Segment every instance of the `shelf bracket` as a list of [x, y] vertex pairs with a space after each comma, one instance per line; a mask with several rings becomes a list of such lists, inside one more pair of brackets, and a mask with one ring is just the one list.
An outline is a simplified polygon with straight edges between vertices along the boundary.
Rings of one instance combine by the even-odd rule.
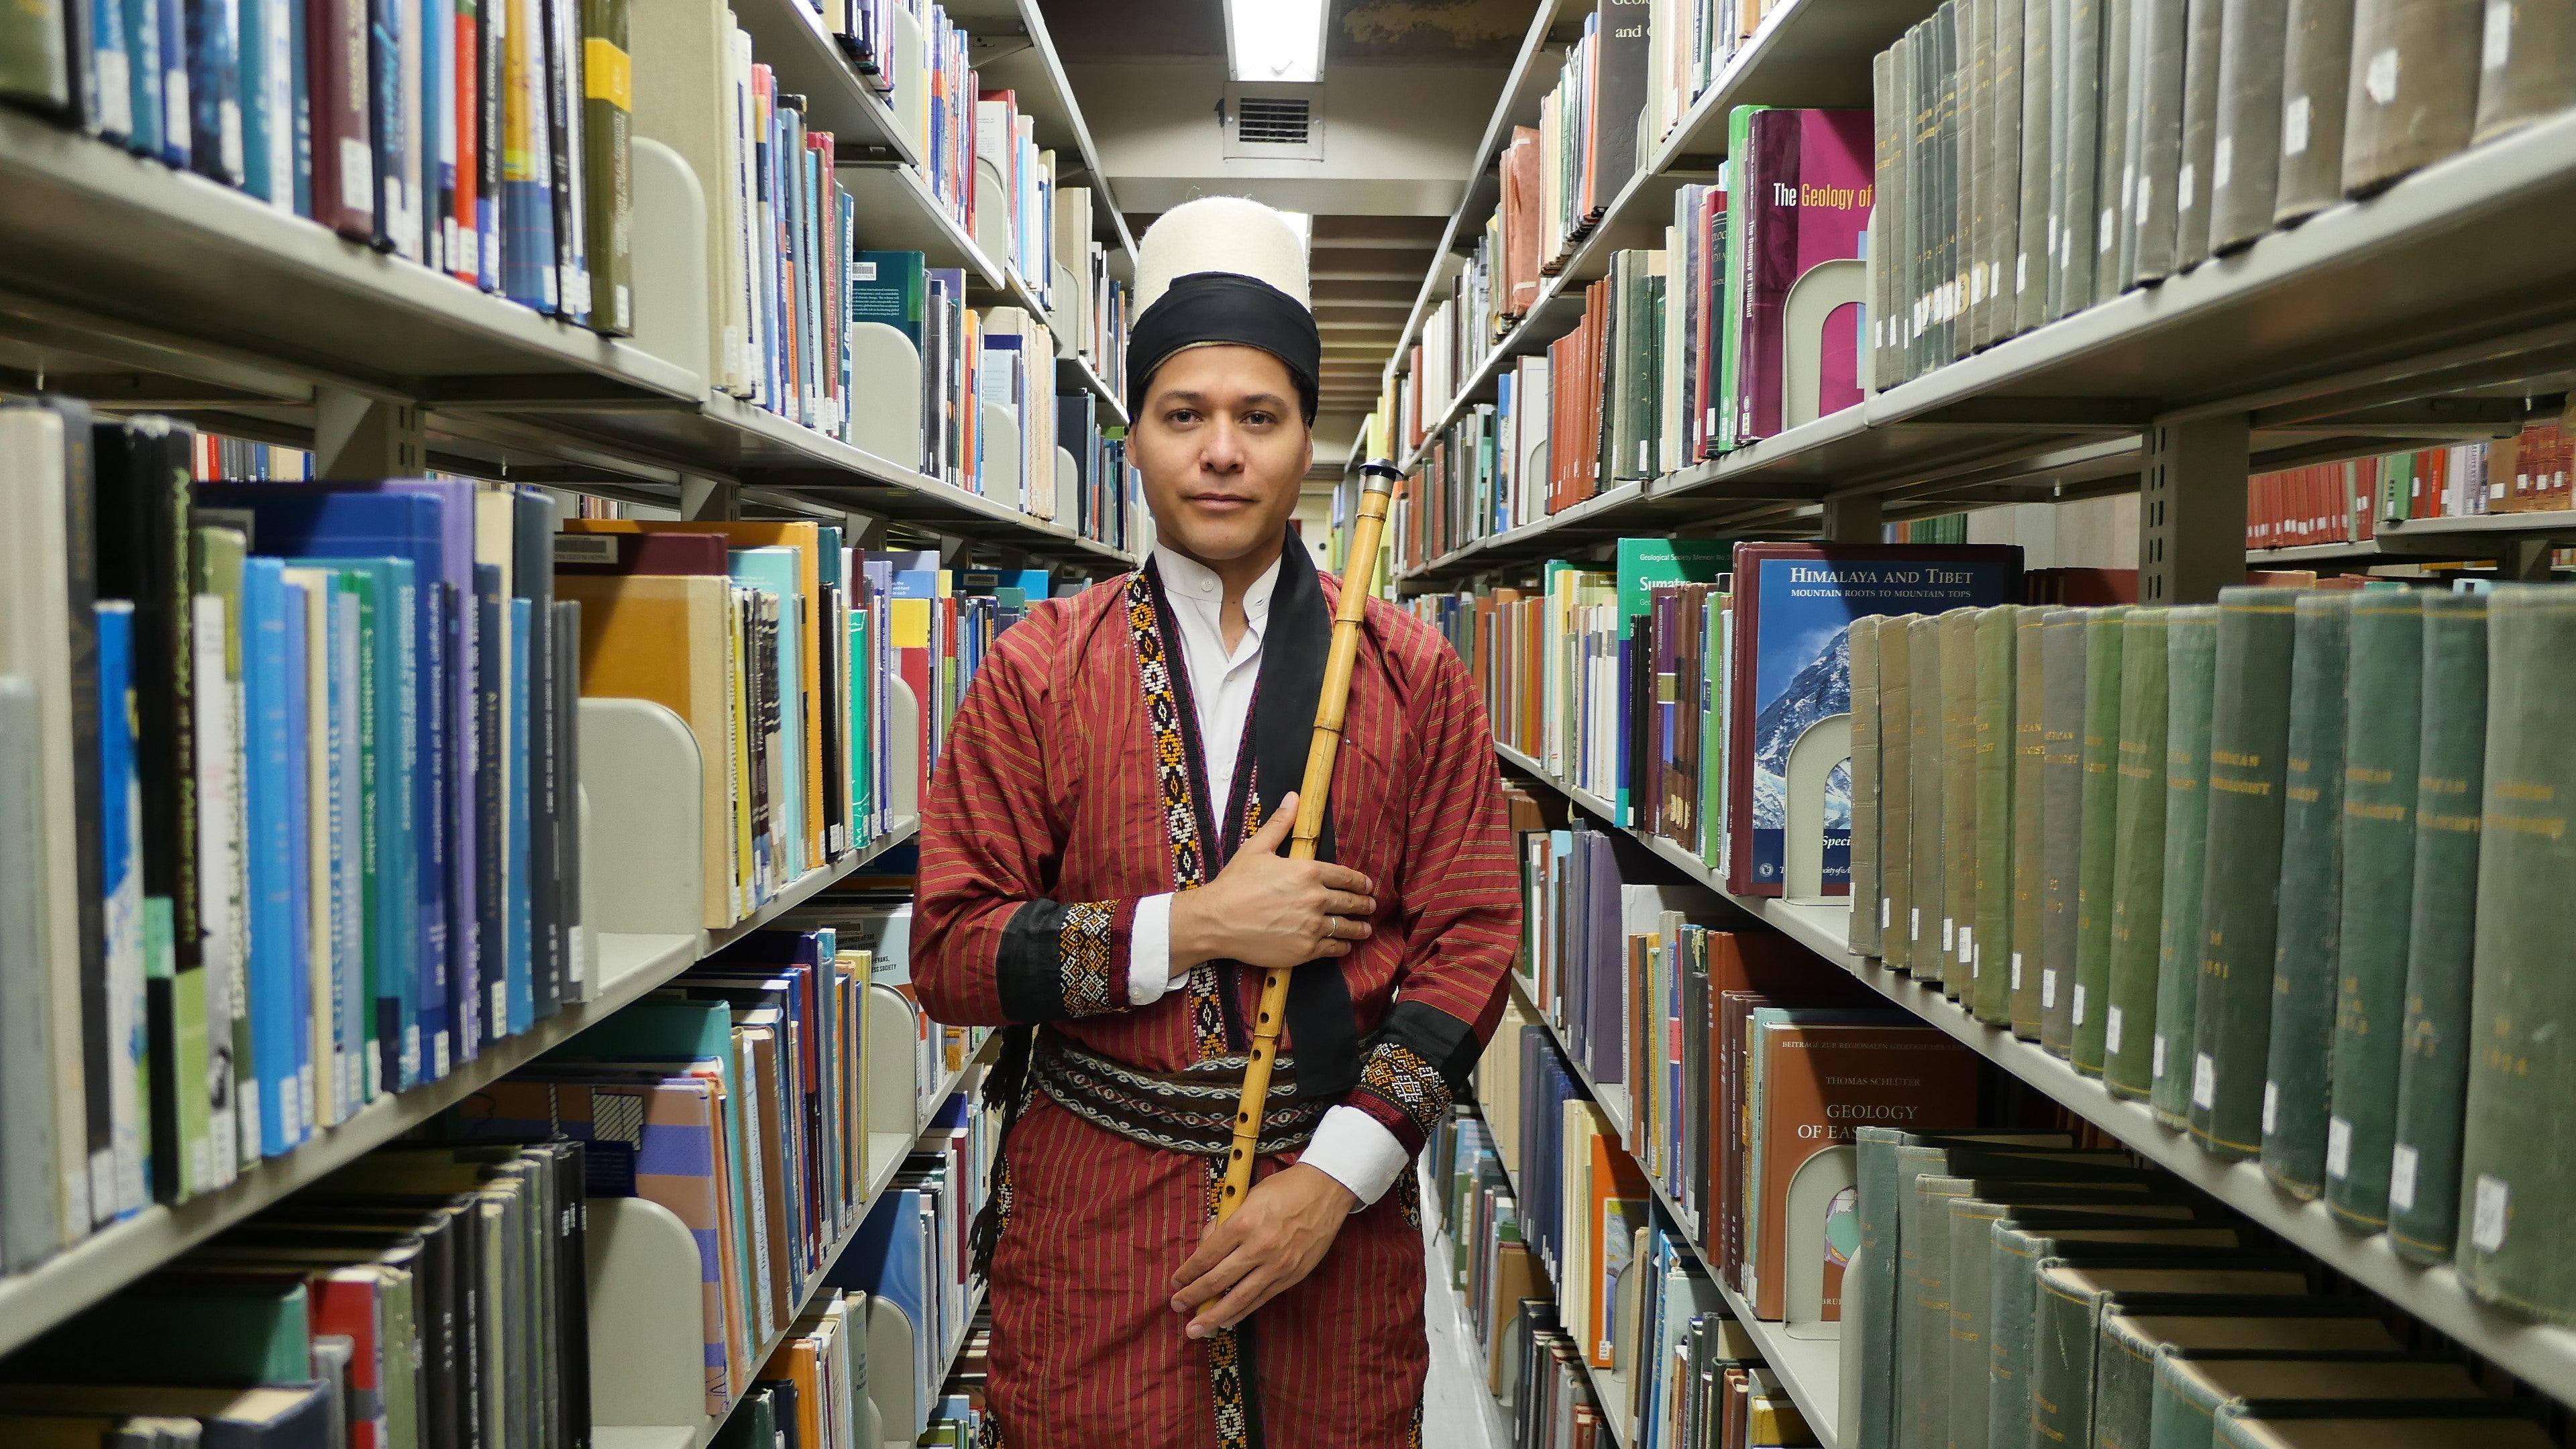
[[681, 481], [681, 513], [683, 518], [692, 521], [735, 521], [741, 518], [740, 486], [733, 482], [685, 474]]
[[1873, 492], [1827, 497], [1822, 504], [1822, 540], [1829, 543], [1877, 543], [1881, 541], [1884, 512], [1884, 495]]
[[416, 478], [426, 471], [427, 457], [424, 409], [416, 402], [396, 401], [326, 386], [317, 388], [314, 445], [316, 477], [350, 479]]
[[2148, 606], [2214, 602], [2221, 588], [2244, 581], [2250, 433], [2248, 416], [2240, 413], [2157, 420], [2146, 428], [2140, 477], [2139, 602]]
[[2550, 582], [2553, 557], [2558, 544], [2553, 539], [2513, 539], [2499, 550], [2498, 571], [2503, 577], [2520, 582]]

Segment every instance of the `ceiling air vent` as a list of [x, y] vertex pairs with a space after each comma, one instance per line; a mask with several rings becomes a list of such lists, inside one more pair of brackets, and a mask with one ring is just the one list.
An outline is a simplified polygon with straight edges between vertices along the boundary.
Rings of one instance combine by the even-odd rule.
[[1320, 86], [1229, 86], [1226, 94], [1223, 155], [1228, 159], [1259, 160], [1323, 160], [1323, 131]]

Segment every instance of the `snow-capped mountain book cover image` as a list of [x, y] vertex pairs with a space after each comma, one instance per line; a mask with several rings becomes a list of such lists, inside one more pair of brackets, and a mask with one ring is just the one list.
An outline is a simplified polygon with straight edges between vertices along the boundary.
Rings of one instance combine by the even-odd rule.
[[[1726, 863], [1727, 889], [1740, 896], [1782, 895], [1786, 772], [1789, 754], [1806, 731], [1825, 718], [1849, 712], [1848, 624], [1864, 615], [1932, 614], [1963, 606], [1990, 606], [2020, 599], [2022, 550], [2008, 545], [1822, 545], [1807, 543], [1743, 543], [1735, 547], [1727, 767], [1730, 844]], [[1824, 875], [1827, 895], [1849, 894], [1849, 766], [1834, 771], [1826, 805]]]

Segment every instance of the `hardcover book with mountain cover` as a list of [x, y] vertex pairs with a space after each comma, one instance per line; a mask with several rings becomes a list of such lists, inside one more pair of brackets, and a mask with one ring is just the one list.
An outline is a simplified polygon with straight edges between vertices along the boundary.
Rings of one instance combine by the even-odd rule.
[[[1960, 606], [1992, 606], [2020, 597], [2021, 551], [2012, 545], [1821, 545], [1802, 543], [1747, 543], [1736, 546], [1734, 574], [1736, 625], [1732, 639], [1728, 755], [1728, 888], [1739, 895], [1781, 895], [1790, 752], [1814, 724], [1849, 711], [1848, 624], [1864, 614], [1935, 614]], [[1849, 888], [1849, 777], [1847, 761], [1833, 770], [1825, 806], [1824, 890], [1845, 895]]]

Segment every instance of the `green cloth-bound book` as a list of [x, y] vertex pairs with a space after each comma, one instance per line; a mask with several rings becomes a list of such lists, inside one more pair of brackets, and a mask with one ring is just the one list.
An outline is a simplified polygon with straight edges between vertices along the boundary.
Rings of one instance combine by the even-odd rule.
[[2567, 964], [2571, 914], [2576, 914], [2576, 836], [2568, 829], [2576, 798], [2576, 590], [2551, 585], [2498, 587], [2488, 604], [2489, 685], [2483, 821], [2461, 1170], [2462, 1226], [2456, 1251], [2461, 1280], [2481, 1298], [2558, 1323], [2576, 1322], [2576, 1240], [2567, 1209], [2576, 1196], [2576, 1160], [2560, 1113], [2576, 1095], [2576, 977]]
[[[2151, 1084], [2152, 1042], [2158, 981], [2167, 793], [2165, 786], [2168, 697], [2168, 609], [2132, 609], [2126, 617], [2122, 650], [2122, 692], [2116, 790], [2116, 835], [2110, 935], [2111, 945], [2100, 1060], [2107, 1087], [2117, 1097], [2146, 1098]], [[2083, 1069], [2091, 1034], [2079, 1029], [2075, 1049], [2078, 1068]]]
[[[2118, 1442], [2126, 1449], [2212, 1449], [2216, 1418], [2231, 1406], [2262, 1407], [2340, 1403], [2357, 1417], [2370, 1417], [2368, 1405], [2354, 1405], [2355, 1400], [2445, 1400], [2482, 1398], [2484, 1392], [2461, 1364], [2426, 1358], [2393, 1360], [2377, 1355], [2338, 1359], [2228, 1358], [2194, 1359], [2168, 1355], [2151, 1368], [2148, 1396]], [[2097, 1445], [2110, 1449], [2114, 1440], [2097, 1417]]]
[[1957, 1000], [1966, 988], [1969, 973], [1962, 945], [1962, 932], [1972, 933], [1976, 901], [1977, 817], [1975, 734], [1977, 718], [1977, 629], [1984, 610], [1960, 607], [1941, 614], [1941, 714], [1944, 732], [1942, 790], [1943, 856], [1943, 893], [1939, 931], [1938, 975], [1946, 995]]
[[2076, 960], [2082, 792], [2082, 749], [2087, 637], [2084, 610], [2060, 609], [2046, 613], [2043, 632], [2044, 722], [2042, 861], [2043, 909], [2036, 991], [2042, 1046], [2063, 1057], [2070, 1046], [2065, 1016]]
[[2283, 837], [2276, 942], [2261, 1119], [2264, 1169], [2275, 1185], [2301, 1198], [2315, 1198], [2322, 1188], [2329, 1089], [2327, 1054], [2331, 1046], [2341, 918], [2343, 773], [2350, 616], [2357, 592], [2305, 593], [2297, 602], [2291, 721], [2284, 777]]
[[2209, 796], [2205, 781], [2215, 667], [2218, 609], [2204, 605], [2172, 609], [2166, 628], [2168, 685], [2164, 886], [2154, 1016], [2151, 1022], [2125, 1024], [2126, 1030], [2150, 1033], [2150, 1105], [2159, 1121], [2177, 1130], [2188, 1129], [2193, 1033], [2202, 955], [2202, 913]]
[[1850, 902], [1847, 945], [1856, 956], [1875, 957], [1881, 954], [1879, 915], [1876, 902], [1880, 894], [1880, 794], [1883, 775], [1879, 731], [1879, 616], [1872, 615], [1853, 620], [1847, 629], [1850, 711], [1850, 792], [1851, 814], [1849, 861]]
[[2193, 1135], [2222, 1158], [2252, 1157], [2260, 1150], [2260, 1101], [2268, 1035], [2283, 821], [2282, 810], [2298, 590], [2238, 586], [2221, 590], [2208, 774], [2210, 795], [2205, 856], [2201, 966], [2192, 1045], [2190, 1125]]
[[2348, 1223], [2375, 1231], [2386, 1223], [2388, 1177], [2412, 899], [2424, 681], [2424, 595], [2411, 589], [2367, 591], [2354, 602], [2350, 626], [2342, 833], [2347, 890], [2342, 893], [2336, 1006], [2330, 1055], [2331, 1105], [2325, 1148], [2326, 1199], [2331, 1210]]
[[1921, 617], [1910, 628], [1912, 683], [1910, 726], [1913, 745], [1911, 847], [1913, 864], [1912, 895], [1905, 924], [1909, 939], [1908, 968], [1917, 979], [1938, 980], [1942, 947], [1940, 917], [1945, 901], [1943, 839], [1945, 735], [1942, 719], [1942, 625], [1938, 617]]
[[1912, 636], [1920, 615], [1900, 615], [1883, 620], [1877, 631], [1880, 735], [1881, 742], [1879, 899], [1876, 905], [1881, 956], [1888, 966], [1902, 968], [1910, 963], [1910, 923], [1913, 903], [1913, 848], [1914, 742], [1912, 730], [1913, 671]]
[[2209, 1252], [2165, 1266], [2133, 1261], [2123, 1264], [2041, 1261], [2034, 1301], [2029, 1367], [2034, 1444], [2094, 1445], [2092, 1400], [2102, 1315], [2115, 1304], [2136, 1310], [2205, 1307], [2222, 1312], [2231, 1300], [2305, 1297], [2308, 1283], [2297, 1259], [2242, 1253]]
[[2008, 1023], [2010, 1013], [2009, 960], [2012, 949], [2014, 850], [2017, 824], [2014, 807], [2016, 717], [2016, 629], [2024, 608], [2007, 605], [1988, 609], [1978, 622], [1976, 640], [1977, 670], [1975, 735], [1977, 832], [1973, 940], [1963, 942], [1960, 954], [1968, 961], [1969, 1001], [1978, 1020], [1998, 1025]]
[[2476, 893], [2478, 889], [2489, 672], [2487, 597], [2482, 594], [2434, 595], [2424, 599], [2423, 678], [2414, 868], [2394, 1134], [2387, 1185], [2390, 1245], [2399, 1255], [2424, 1264], [2450, 1260], [2457, 1233], [2462, 1106], [2466, 1090]]
[[2112, 894], [2116, 860], [2116, 792], [2125, 607], [2115, 606], [2090, 611], [2086, 621], [2085, 699], [2082, 730], [2076, 954], [2073, 981], [2061, 981], [2060, 1012], [2043, 1018], [2043, 1044], [2072, 1058], [2079, 1070], [2098, 1076], [2101, 1062], [2101, 1017], [2108, 980]]
[[2008, 978], [2008, 1013], [2015, 1036], [2034, 1040], [2039, 1032], [2039, 1006], [2036, 979], [2043, 918], [2044, 754], [2044, 608], [2021, 607], [2015, 627], [2016, 678], [2013, 801], [2013, 916]]

